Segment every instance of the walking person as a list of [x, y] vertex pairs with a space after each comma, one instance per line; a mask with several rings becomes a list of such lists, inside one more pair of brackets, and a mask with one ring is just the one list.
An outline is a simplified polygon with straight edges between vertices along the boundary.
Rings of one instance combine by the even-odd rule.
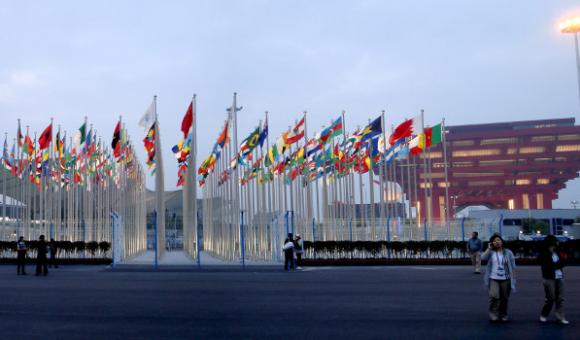
[[467, 250], [470, 256], [474, 271], [475, 274], [480, 274], [481, 266], [481, 252], [483, 249], [483, 245], [482, 241], [478, 237], [478, 232], [473, 231], [471, 238], [467, 241]]
[[37, 250], [37, 252], [36, 277], [42, 274], [45, 276], [49, 275], [48, 274], [47, 261], [47, 244], [45, 241], [45, 237], [44, 235], [40, 235]]
[[290, 269], [294, 270], [294, 244], [291, 238], [290, 237], [285, 239], [283, 248], [285, 261], [284, 259], [284, 270], [287, 271]]
[[297, 234], [296, 237], [294, 244], [295, 248], [296, 260], [296, 269], [302, 269], [302, 263], [303, 245], [303, 241], [301, 238], [300, 234]]
[[58, 265], [56, 260], [56, 256], [58, 252], [58, 248], [56, 243], [54, 239], [52, 238], [51, 238], [49, 243], [50, 259], [49, 266], [50, 268], [55, 267], [53, 268], [58, 268]]
[[555, 303], [555, 315], [559, 323], [566, 325], [570, 323], [564, 316], [564, 281], [562, 268], [564, 267], [563, 258], [559, 251], [558, 242], [557, 238], [553, 235], [548, 235], [544, 241], [544, 246], [538, 257], [539, 262], [541, 266], [542, 275], [545, 294], [545, 302], [541, 311], [540, 322], [545, 323]]
[[26, 258], [27, 251], [28, 249], [24, 240], [23, 236], [20, 236], [18, 241], [17, 244], [17, 275], [27, 275], [25, 270]]
[[490, 321], [494, 322], [499, 321], [506, 322], [509, 320], [508, 315], [508, 302], [511, 290], [515, 290], [516, 283], [515, 262], [515, 258], [512, 252], [508, 249], [503, 248], [503, 240], [500, 235], [494, 234], [490, 239], [488, 248], [482, 256], [482, 259], [487, 261], [486, 271], [484, 277], [484, 282], [489, 291], [489, 313]]

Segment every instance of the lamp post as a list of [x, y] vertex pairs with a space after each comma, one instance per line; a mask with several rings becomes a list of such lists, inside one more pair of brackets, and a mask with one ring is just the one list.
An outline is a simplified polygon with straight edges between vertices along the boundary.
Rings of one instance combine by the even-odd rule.
[[579, 206], [580, 202], [579, 200], [573, 200], [569, 203], [572, 205], [573, 209], [576, 209], [577, 207], [578, 204]]
[[566, 20], [559, 25], [560, 31], [563, 33], [572, 33], [574, 36], [575, 45], [576, 59], [577, 68], [578, 86], [578, 95], [580, 101], [580, 55], [578, 39], [578, 32], [580, 32], [580, 17], [577, 17]]
[[458, 197], [458, 195], [451, 195], [450, 197], [453, 201], [453, 207], [452, 205], [453, 211], [453, 218], [455, 221], [456, 217], [457, 208], [456, 201]]

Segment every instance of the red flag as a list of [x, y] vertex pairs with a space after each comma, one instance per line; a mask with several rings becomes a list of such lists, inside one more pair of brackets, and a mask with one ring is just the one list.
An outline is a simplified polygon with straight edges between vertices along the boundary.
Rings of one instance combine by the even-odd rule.
[[389, 142], [392, 146], [397, 141], [401, 139], [412, 135], [412, 126], [413, 120], [411, 119], [407, 119], [409, 120], [406, 120], [398, 126], [397, 127], [391, 135], [389, 139]]
[[39, 138], [38, 143], [39, 141], [40, 150], [47, 148], [50, 144], [52, 140], [52, 122], [42, 133]]
[[192, 105], [193, 103], [191, 102], [186, 113], [186, 114], [183, 119], [181, 127], [181, 131], [183, 132], [183, 137], [186, 138], [192, 125], [193, 119], [193, 110]]
[[114, 157], [119, 159], [120, 155], [120, 149], [121, 145], [120, 140], [121, 135], [120, 134], [120, 119], [116, 126], [114, 132], [111, 146], [112, 146], [114, 153]]
[[217, 143], [222, 148], [223, 148], [229, 143], [230, 137], [229, 139], [228, 121], [226, 121], [226, 123], [223, 129], [218, 138]]

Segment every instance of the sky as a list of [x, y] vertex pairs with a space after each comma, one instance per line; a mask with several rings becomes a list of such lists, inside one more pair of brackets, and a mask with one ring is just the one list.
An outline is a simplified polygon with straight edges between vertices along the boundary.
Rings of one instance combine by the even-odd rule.
[[[209, 153], [223, 123], [234, 92], [238, 92], [238, 104], [243, 107], [238, 116], [239, 138], [243, 139], [264, 117], [266, 109], [270, 112], [269, 125], [271, 137], [275, 138], [307, 110], [308, 132], [318, 131], [345, 110], [347, 130], [353, 130], [386, 110], [387, 125], [396, 124], [425, 110], [425, 124], [434, 125], [444, 117], [448, 125], [459, 125], [524, 120], [573, 117], [579, 119], [580, 106], [573, 37], [558, 31], [558, 21], [580, 13], [580, 4], [569, 1], [520, 0], [504, 1], [329, 1], [18, 1], [2, 1], [0, 8], [0, 119], [0, 132], [15, 136], [18, 118], [33, 131], [42, 132], [51, 119], [71, 136], [86, 116], [105, 142], [110, 143], [116, 122], [121, 115], [143, 163], [145, 159], [141, 141], [145, 133], [137, 124], [156, 94], [167, 190], [175, 189], [178, 168], [170, 148], [179, 140], [181, 121], [193, 94], [197, 93], [198, 163]], [[570, 182], [554, 203], [555, 208], [569, 208], [571, 200], [580, 199], [580, 178]], [[155, 184], [152, 177], [146, 181], [151, 189]]]

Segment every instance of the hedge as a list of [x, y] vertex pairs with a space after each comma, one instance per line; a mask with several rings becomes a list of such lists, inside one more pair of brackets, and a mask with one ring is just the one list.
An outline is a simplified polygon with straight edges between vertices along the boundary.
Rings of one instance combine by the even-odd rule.
[[[69, 241], [55, 241], [58, 251], [58, 258], [61, 259], [77, 258], [81, 257], [98, 258], [110, 258], [111, 243], [103, 241], [101, 242], [91, 241], [92, 242], [77, 241], [73, 242]], [[16, 257], [17, 243], [16, 241], [0, 241], [0, 258], [12, 258]], [[33, 240], [35, 241], [25, 241], [28, 248], [28, 254], [31, 258], [35, 256], [38, 248], [39, 241]]]
[[[403, 242], [373, 241], [304, 241], [305, 259], [312, 259], [436, 259], [460, 259], [468, 257], [466, 241], [407, 241]], [[511, 250], [517, 258], [522, 259], [536, 258], [543, 245], [541, 241], [524, 241], [516, 240], [504, 242], [504, 247]], [[560, 249], [573, 262], [580, 261], [580, 240], [572, 240], [560, 243]], [[484, 250], [489, 242], [483, 242]]]

